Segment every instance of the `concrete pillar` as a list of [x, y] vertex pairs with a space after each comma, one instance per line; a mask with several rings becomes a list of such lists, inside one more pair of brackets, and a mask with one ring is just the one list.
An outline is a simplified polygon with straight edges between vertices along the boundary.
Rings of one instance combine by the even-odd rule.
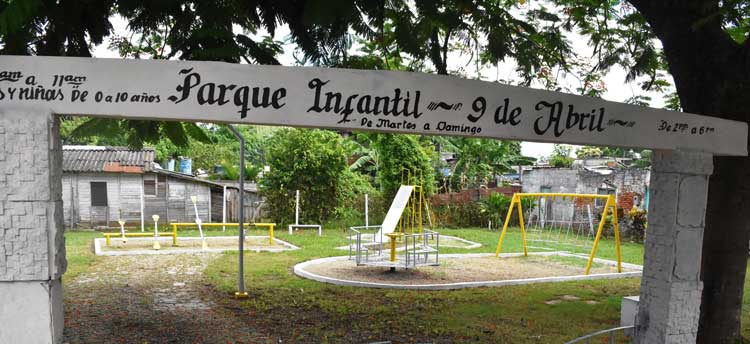
[[649, 223], [645, 245], [644, 265], [635, 338], [637, 343], [694, 343], [696, 339], [700, 310], [702, 283], [700, 276], [701, 255], [709, 176], [713, 170], [712, 156], [708, 154], [678, 151], [656, 151], [653, 156], [650, 186]]
[[63, 231], [62, 188], [61, 181], [62, 156], [57, 117], [44, 110], [16, 109], [5, 106], [0, 109], [0, 343], [62, 343], [63, 320], [61, 276], [66, 267]]

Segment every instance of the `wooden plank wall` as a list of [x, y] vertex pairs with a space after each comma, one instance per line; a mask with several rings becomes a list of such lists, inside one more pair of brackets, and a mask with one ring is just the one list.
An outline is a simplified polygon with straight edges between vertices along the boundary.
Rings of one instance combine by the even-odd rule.
[[[108, 173], [64, 173], [63, 178], [63, 201], [64, 223], [69, 228], [93, 228], [96, 223], [92, 223], [91, 190], [90, 182], [106, 182], [108, 197], [108, 214], [98, 214], [95, 218], [104, 218], [109, 215], [110, 226], [117, 227], [116, 220], [121, 219], [125, 220], [128, 226], [139, 226], [141, 218], [141, 194], [144, 175], [140, 174]], [[160, 216], [160, 226], [165, 225], [169, 222], [192, 222], [196, 219], [190, 196], [197, 196], [198, 214], [204, 222], [221, 221], [222, 192], [220, 187], [212, 195], [219, 200], [213, 201], [210, 185], [178, 178], [166, 177], [166, 184], [159, 183], [156, 196], [144, 196], [144, 216], [147, 225], [153, 225], [152, 215], [156, 214]]]

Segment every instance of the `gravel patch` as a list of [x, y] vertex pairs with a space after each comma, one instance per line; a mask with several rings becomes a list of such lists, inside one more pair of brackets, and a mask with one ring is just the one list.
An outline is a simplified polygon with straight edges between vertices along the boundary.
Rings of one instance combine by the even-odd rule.
[[238, 320], [235, 310], [218, 303], [216, 299], [227, 296], [213, 294], [212, 289], [202, 281], [204, 270], [210, 261], [216, 258], [217, 254], [197, 254], [104, 257], [90, 267], [89, 271], [70, 281], [64, 279], [65, 315], [64, 343], [268, 343], [272, 342], [269, 335]]

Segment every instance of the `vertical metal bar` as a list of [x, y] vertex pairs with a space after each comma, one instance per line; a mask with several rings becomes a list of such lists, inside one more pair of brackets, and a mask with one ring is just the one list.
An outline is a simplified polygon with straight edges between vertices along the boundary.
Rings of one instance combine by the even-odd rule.
[[244, 241], [245, 237], [244, 230], [244, 186], [245, 164], [245, 138], [231, 125], [227, 125], [228, 129], [233, 133], [240, 143], [239, 178], [239, 256], [238, 289], [237, 297], [246, 297], [247, 295], [244, 282]]
[[436, 233], [436, 264], [439, 264], [439, 240], [440, 234], [438, 233]]
[[516, 202], [518, 202], [518, 197], [515, 193], [512, 200], [512, 201], [509, 207], [500, 237], [496, 250], [496, 257], [499, 257], [502, 247], [506, 232], [507, 232], [508, 227], [512, 213], [513, 210]]
[[528, 252], [526, 236], [526, 230], [524, 225], [523, 210], [521, 201], [521, 197], [519, 196], [517, 200], [517, 206], [519, 218], [519, 222], [521, 230], [523, 247], [524, 251], [524, 256], [528, 256]]
[[299, 194], [299, 190], [296, 190], [296, 194], [295, 211], [295, 225], [299, 225], [299, 199], [300, 195]]
[[613, 198], [608, 198], [603, 211], [602, 215], [593, 245], [591, 251], [585, 271], [585, 275], [589, 274], [598, 246], [606, 219], [607, 212], [610, 208], [616, 206], [610, 202], [613, 202]]
[[617, 211], [616, 200], [612, 200], [612, 211], [613, 215], [612, 216], [615, 238], [616, 251], [617, 265], [618, 273], [622, 273], [621, 260], [621, 249], [620, 244], [619, 225], [619, 221]]
[[[222, 211], [222, 223], [226, 224], [226, 211], [227, 195], [226, 193], [227, 187], [225, 184], [223, 187], [223, 192]], [[222, 226], [222, 231], [225, 232], [226, 230], [226, 225]]]

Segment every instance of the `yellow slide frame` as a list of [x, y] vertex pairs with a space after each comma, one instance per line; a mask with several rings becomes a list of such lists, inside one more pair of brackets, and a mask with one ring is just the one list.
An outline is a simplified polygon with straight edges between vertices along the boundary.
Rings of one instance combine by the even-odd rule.
[[514, 208], [518, 209], [523, 244], [524, 256], [528, 256], [528, 252], [526, 240], [526, 235], [521, 198], [538, 198], [543, 197], [553, 199], [557, 197], [566, 198], [579, 198], [606, 199], [606, 203], [604, 207], [598, 227], [595, 238], [587, 264], [585, 274], [588, 275], [590, 271], [597, 250], [608, 212], [612, 212], [615, 238], [617, 267], [618, 272], [622, 272], [619, 227], [615, 195], [579, 194], [567, 193], [514, 193], [506, 217], [497, 247], [496, 252], [496, 257], [499, 257], [507, 230]]

